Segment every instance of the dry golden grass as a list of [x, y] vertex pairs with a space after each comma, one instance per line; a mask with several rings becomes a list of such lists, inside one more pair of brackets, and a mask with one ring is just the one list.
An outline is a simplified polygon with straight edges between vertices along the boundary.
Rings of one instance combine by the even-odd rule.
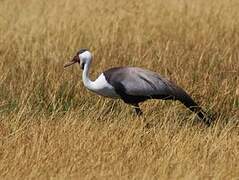
[[[7, 179], [239, 179], [239, 19], [239, 0], [204, 0], [198, 1], [178, 0], [108, 1], [86, 1], [68, 0], [64, 1], [30, 0], [0, 0], [0, 179]], [[215, 116], [214, 125], [208, 128], [201, 124], [194, 115], [177, 102], [150, 101], [142, 105], [145, 115], [141, 118], [135, 117], [130, 107], [121, 102], [100, 97], [86, 91], [81, 81], [81, 72], [77, 66], [64, 70], [63, 65], [81, 47], [88, 47], [94, 54], [94, 60], [91, 72], [92, 79], [107, 68], [124, 65], [139, 66], [153, 70], [172, 79], [189, 92], [209, 113]]]

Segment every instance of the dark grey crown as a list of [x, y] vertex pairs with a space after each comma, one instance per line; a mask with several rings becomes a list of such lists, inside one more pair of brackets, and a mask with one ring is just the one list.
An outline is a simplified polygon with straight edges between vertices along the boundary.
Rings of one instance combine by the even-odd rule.
[[90, 51], [86, 48], [81, 48], [78, 52], [78, 54], [81, 54], [85, 52], [86, 51]]

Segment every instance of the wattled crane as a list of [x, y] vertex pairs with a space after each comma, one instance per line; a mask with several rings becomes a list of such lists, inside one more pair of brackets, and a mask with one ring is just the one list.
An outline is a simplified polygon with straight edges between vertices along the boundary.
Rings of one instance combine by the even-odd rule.
[[89, 79], [89, 71], [92, 60], [92, 55], [89, 50], [84, 48], [85, 49], [80, 49], [70, 62], [69, 62], [63, 66], [67, 67], [76, 63], [79, 63], [83, 72], [82, 77], [84, 86], [88, 89], [102, 96], [113, 98], [117, 98], [122, 99], [125, 103], [133, 105], [137, 114], [141, 116], [142, 112], [139, 106], [139, 103], [149, 99], [176, 100], [180, 101], [182, 103], [188, 108], [195, 113], [208, 125], [210, 124], [211, 120], [202, 109], [182, 88], [178, 86], [173, 82], [169, 80], [154, 72], [144, 69], [136, 67], [117, 67], [109, 69], [103, 72], [94, 82]]

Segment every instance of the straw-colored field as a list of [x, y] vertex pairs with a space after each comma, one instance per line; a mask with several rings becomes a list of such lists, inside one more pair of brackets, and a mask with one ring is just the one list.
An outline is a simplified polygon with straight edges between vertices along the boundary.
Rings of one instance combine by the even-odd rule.
[[[133, 1], [101, 0], [86, 1], [68, 0], [64, 1], [30, 0], [0, 0], [0, 179], [193, 179], [239, 179], [239, 0], [200, 0], [195, 1], [185, 0], [151, 0]], [[63, 66], [81, 47], [87, 47], [94, 53], [94, 59], [91, 70], [91, 78], [95, 79], [102, 71], [115, 66], [138, 66], [153, 70], [173, 80], [187, 91], [207, 112], [215, 117], [215, 121], [209, 129], [201, 123], [197, 117], [178, 102], [152, 100], [141, 105], [144, 117], [136, 117], [129, 106], [118, 100], [106, 99], [93, 94], [85, 89], [81, 80], [81, 70], [77, 65], [65, 70]]]

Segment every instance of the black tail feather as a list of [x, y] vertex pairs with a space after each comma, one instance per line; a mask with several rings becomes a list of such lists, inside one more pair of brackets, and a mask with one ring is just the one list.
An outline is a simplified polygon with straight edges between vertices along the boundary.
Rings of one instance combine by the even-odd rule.
[[183, 92], [179, 98], [177, 99], [181, 102], [188, 108], [193, 112], [195, 112], [200, 119], [206, 124], [209, 126], [210, 126], [210, 125], [212, 121], [212, 120], [207, 114], [193, 99], [185, 92]]
[[203, 111], [201, 107], [197, 105], [198, 106], [186, 106], [185, 104], [183, 104], [191, 110], [191, 111], [195, 112], [200, 119], [206, 124], [209, 126], [210, 126], [212, 121], [210, 117], [209, 117], [205, 111]]

